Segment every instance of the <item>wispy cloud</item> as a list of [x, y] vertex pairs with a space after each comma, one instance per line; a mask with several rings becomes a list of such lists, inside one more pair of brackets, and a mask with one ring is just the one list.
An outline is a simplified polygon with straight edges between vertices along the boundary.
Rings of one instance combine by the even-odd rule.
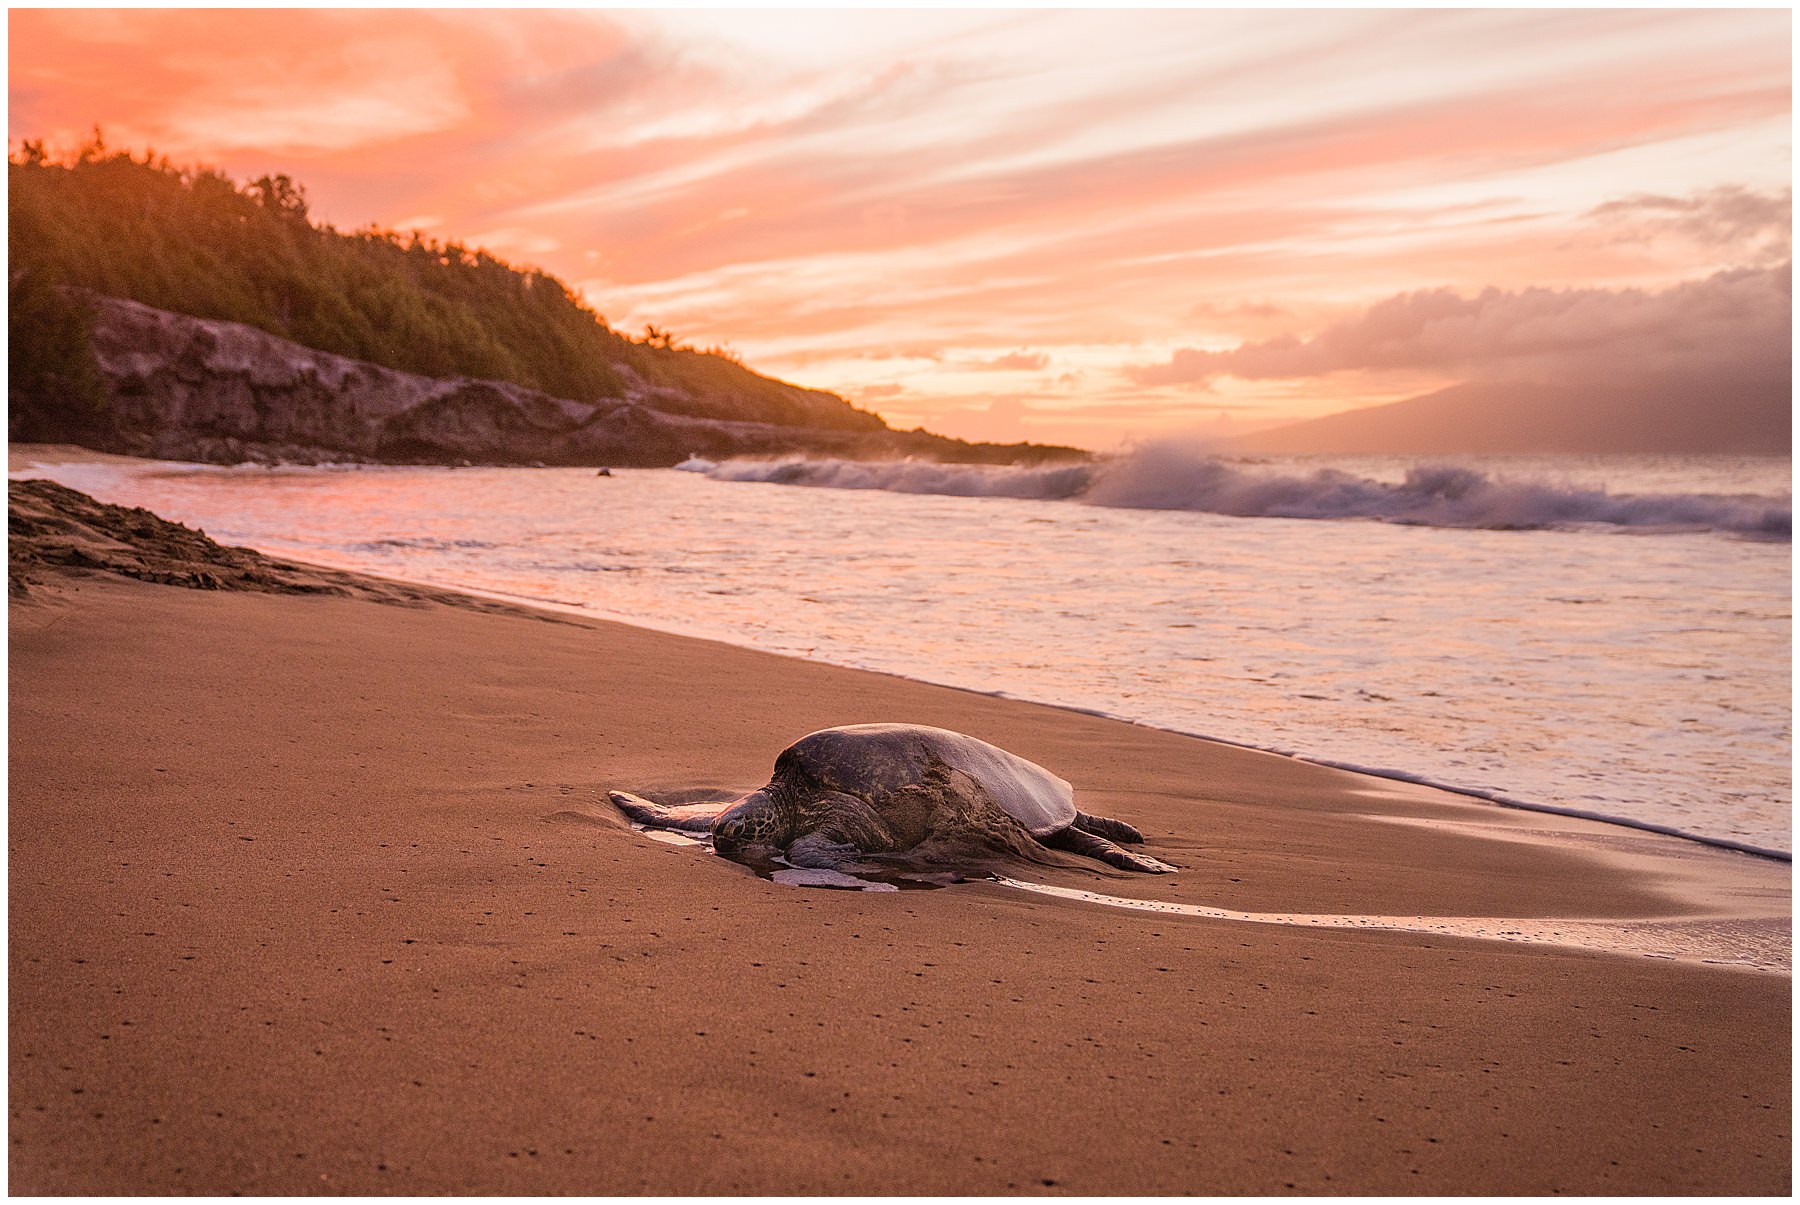
[[1043, 370], [1049, 364], [1050, 358], [1046, 353], [1021, 350], [989, 359], [975, 360], [967, 363], [965, 367], [979, 371], [1010, 372]]
[[1736, 185], [1726, 185], [1683, 196], [1638, 194], [1600, 204], [1586, 215], [1601, 222], [1619, 241], [1648, 241], [1676, 237], [1699, 245], [1726, 249], [1745, 263], [1769, 263], [1792, 258], [1792, 189], [1760, 192]]

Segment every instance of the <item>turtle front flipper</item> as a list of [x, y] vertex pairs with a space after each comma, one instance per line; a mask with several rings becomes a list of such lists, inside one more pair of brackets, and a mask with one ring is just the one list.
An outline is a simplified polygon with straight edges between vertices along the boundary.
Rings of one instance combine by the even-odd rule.
[[715, 819], [735, 804], [729, 802], [696, 804], [669, 807], [655, 803], [633, 794], [617, 791], [608, 791], [611, 802], [633, 822], [652, 828], [702, 834], [709, 833]]
[[878, 811], [863, 799], [828, 790], [817, 792], [800, 805], [802, 832], [786, 846], [785, 858], [798, 867], [844, 869], [862, 856], [890, 854], [911, 843], [897, 836]]
[[802, 836], [791, 843], [784, 852], [785, 859], [794, 866], [818, 869], [841, 869], [853, 863], [863, 851], [847, 841], [836, 839], [838, 835], [824, 832], [813, 832]]
[[1073, 827], [1115, 842], [1134, 844], [1141, 844], [1144, 840], [1140, 832], [1128, 823], [1110, 818], [1100, 817], [1077, 811]]
[[1144, 873], [1174, 873], [1178, 868], [1146, 855], [1125, 850], [1106, 837], [1072, 826], [1041, 839], [1045, 845], [1099, 860], [1120, 869]]

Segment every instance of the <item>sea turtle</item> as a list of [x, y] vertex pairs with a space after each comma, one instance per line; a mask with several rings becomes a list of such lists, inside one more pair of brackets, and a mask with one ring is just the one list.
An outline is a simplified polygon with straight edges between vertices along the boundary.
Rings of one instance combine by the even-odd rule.
[[1071, 785], [1040, 766], [973, 737], [939, 728], [904, 724], [868, 724], [824, 729], [801, 738], [779, 754], [770, 783], [736, 801], [667, 807], [624, 792], [610, 792], [611, 800], [632, 820], [648, 827], [711, 835], [715, 852], [750, 862], [775, 857], [800, 867], [842, 869], [861, 863], [941, 865], [977, 861], [998, 851], [1045, 862], [1044, 847], [1088, 856], [1124, 870], [1163, 874], [1177, 868], [1120, 845], [1142, 843], [1143, 837], [1127, 823], [1079, 812]]

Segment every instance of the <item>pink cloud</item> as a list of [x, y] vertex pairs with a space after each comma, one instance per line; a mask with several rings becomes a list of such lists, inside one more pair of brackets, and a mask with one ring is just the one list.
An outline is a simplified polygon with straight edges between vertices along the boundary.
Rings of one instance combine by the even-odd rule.
[[[780, 148], [656, 194], [645, 204], [604, 205], [560, 219], [580, 226], [593, 244], [609, 247], [611, 272], [622, 282], [687, 273], [725, 262], [930, 245], [983, 230], [1051, 236], [1187, 202], [1193, 206], [1179, 245], [1206, 243], [1205, 218], [1226, 199], [1268, 194], [1242, 213], [1281, 211], [1327, 187], [1341, 192], [1422, 185], [1452, 175], [1469, 178], [1613, 150], [1787, 111], [1786, 88], [1708, 79], [1689, 96], [1640, 95], [1627, 79], [1612, 79], [1590, 93], [1547, 97], [1533, 89], [1503, 90], [1473, 98], [1396, 106], [1386, 112], [1324, 117], [1114, 154], [1094, 153], [1075, 161], [992, 173], [955, 170], [980, 161], [983, 148], [954, 143], [899, 153], [842, 151], [824, 159]], [[880, 192], [887, 220], [867, 222], [863, 196]], [[746, 132], [743, 144], [770, 142], [770, 130]], [[723, 138], [705, 150], [722, 156], [733, 144]], [[1007, 140], [1035, 131], [1006, 131]]]
[[1587, 214], [1613, 231], [1616, 242], [1645, 242], [1674, 236], [1700, 245], [1731, 249], [1744, 263], [1775, 263], [1792, 257], [1792, 189], [1762, 193], [1736, 185], [1725, 185], [1685, 196], [1640, 194], [1604, 203]]
[[1732, 270], [1656, 292], [1633, 289], [1487, 289], [1471, 297], [1443, 288], [1394, 296], [1305, 338], [1290, 333], [1216, 353], [1182, 348], [1166, 363], [1134, 366], [1126, 371], [1141, 386], [1204, 385], [1225, 376], [1246, 380], [1306, 378], [1347, 371], [1433, 371], [1485, 380], [1610, 380], [1659, 377], [1770, 380], [1791, 373], [1791, 265], [1773, 268]]
[[1194, 306], [1190, 312], [1195, 317], [1214, 319], [1219, 318], [1245, 318], [1258, 320], [1291, 317], [1291, 312], [1280, 306], [1265, 302], [1245, 302], [1223, 303], [1203, 302]]
[[970, 362], [962, 367], [985, 371], [1030, 371], [1041, 370], [1049, 364], [1049, 356], [1040, 352], [1036, 353], [1020, 350], [990, 359]]

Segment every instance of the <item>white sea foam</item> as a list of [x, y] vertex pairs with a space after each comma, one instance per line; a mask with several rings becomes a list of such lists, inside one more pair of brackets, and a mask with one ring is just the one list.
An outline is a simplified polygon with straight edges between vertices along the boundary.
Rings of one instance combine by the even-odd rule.
[[733, 460], [705, 468], [691, 461], [683, 465], [719, 480], [922, 494], [1076, 501], [1115, 508], [1190, 511], [1248, 518], [1360, 519], [1436, 527], [1518, 530], [1564, 529], [1597, 526], [1644, 531], [1719, 531], [1751, 538], [1791, 539], [1791, 500], [1787, 497], [1691, 493], [1616, 494], [1600, 488], [1509, 477], [1453, 463], [1414, 465], [1400, 481], [1384, 481], [1328, 467], [1295, 473], [1229, 461], [1172, 441], [1150, 442], [1118, 457], [1089, 464], [1037, 466], [952, 465], [918, 461], [862, 462], [828, 459]]
[[1447, 916], [1401, 916], [1247, 912], [1215, 907], [1118, 896], [997, 876], [992, 880], [1011, 889], [1122, 909], [1280, 927], [1385, 932], [1574, 948], [1791, 975], [1791, 928], [1778, 916], [1722, 920], [1591, 920], [1548, 918], [1533, 919]]

